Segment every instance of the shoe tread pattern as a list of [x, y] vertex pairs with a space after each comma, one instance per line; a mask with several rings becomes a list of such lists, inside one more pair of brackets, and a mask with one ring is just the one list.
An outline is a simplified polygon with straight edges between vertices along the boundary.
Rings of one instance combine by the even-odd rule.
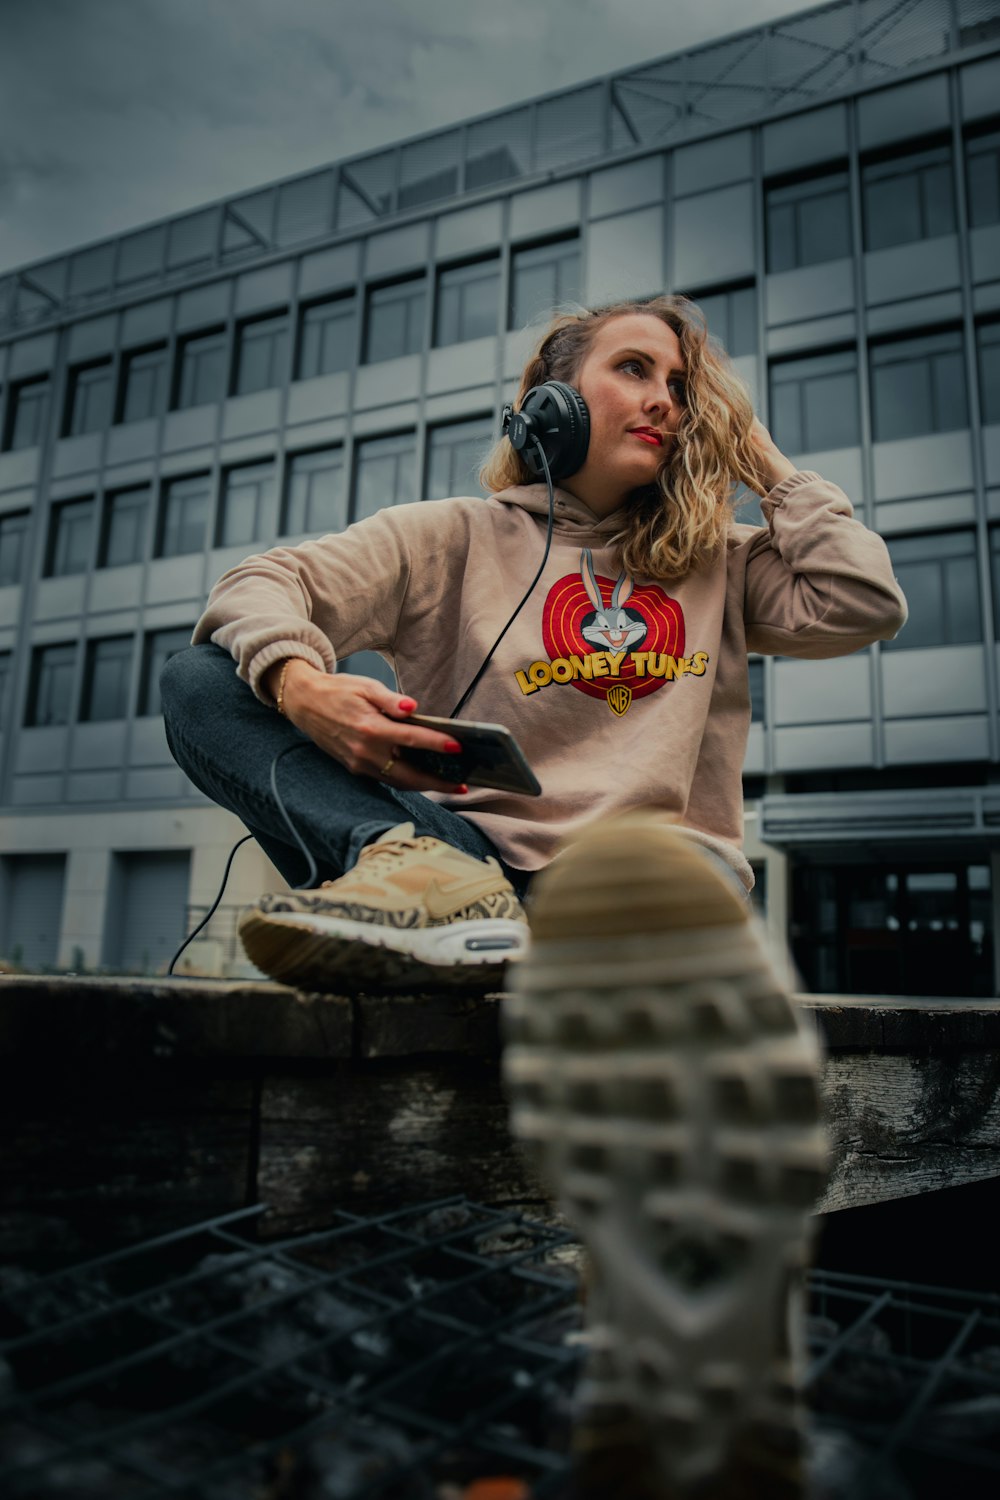
[[[807, 1262], [809, 1215], [825, 1181], [826, 1145], [822, 1129], [817, 1046], [775, 974], [753, 923], [732, 916], [731, 891], [701, 857], [684, 861], [685, 913], [714, 910], [720, 920], [702, 929], [675, 920], [676, 904], [644, 933], [609, 922], [596, 936], [586, 899], [603, 900], [616, 868], [647, 871], [634, 824], [604, 835], [599, 880], [585, 856], [564, 875], [554, 920], [537, 905], [531, 921], [536, 940], [505, 1006], [505, 1069], [514, 1133], [524, 1141], [586, 1243], [602, 1296], [601, 1314], [618, 1335], [604, 1346], [601, 1371], [587, 1374], [593, 1393], [635, 1418], [661, 1478], [660, 1495], [728, 1497], [732, 1455], [743, 1454], [732, 1474], [732, 1495], [791, 1498], [802, 1494], [797, 1406], [787, 1347], [788, 1290]], [[743, 1489], [751, 1452], [764, 1454], [753, 1489]], [[570, 910], [582, 937], [568, 941]], [[643, 914], [657, 906], [647, 891]]]

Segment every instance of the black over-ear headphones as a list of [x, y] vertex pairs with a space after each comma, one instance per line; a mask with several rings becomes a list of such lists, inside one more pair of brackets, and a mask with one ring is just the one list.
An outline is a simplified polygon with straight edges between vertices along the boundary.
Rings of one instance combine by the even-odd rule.
[[586, 460], [590, 434], [590, 418], [586, 402], [576, 389], [562, 382], [550, 380], [527, 391], [519, 411], [515, 412], [511, 404], [505, 404], [502, 413], [502, 430], [534, 476], [544, 479], [545, 473], [536, 445], [542, 444], [552, 480], [565, 479], [578, 471]]

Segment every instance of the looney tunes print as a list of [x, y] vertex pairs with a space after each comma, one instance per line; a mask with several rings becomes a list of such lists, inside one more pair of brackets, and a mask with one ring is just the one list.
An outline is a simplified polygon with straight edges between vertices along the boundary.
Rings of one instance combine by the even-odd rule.
[[680, 604], [656, 584], [637, 585], [623, 568], [615, 580], [596, 575], [591, 549], [582, 550], [580, 572], [563, 576], [550, 589], [543, 608], [542, 631], [547, 660], [537, 660], [515, 674], [521, 692], [528, 696], [553, 684], [569, 685], [590, 696], [604, 699], [614, 714], [624, 716], [633, 701], [685, 676], [701, 677], [705, 673], [710, 656], [702, 650], [685, 656], [685, 622]]

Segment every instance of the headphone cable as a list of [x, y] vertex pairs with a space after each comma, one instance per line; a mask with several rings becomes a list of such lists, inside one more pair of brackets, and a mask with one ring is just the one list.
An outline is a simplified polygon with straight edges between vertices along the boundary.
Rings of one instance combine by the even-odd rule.
[[548, 490], [548, 518], [544, 551], [539, 567], [531, 583], [484, 659], [476, 674], [448, 717], [455, 719], [478, 684], [504, 637], [539, 582], [545, 567], [550, 550], [554, 524], [554, 490], [549, 468], [543, 446], [537, 437], [533, 439], [543, 466]]

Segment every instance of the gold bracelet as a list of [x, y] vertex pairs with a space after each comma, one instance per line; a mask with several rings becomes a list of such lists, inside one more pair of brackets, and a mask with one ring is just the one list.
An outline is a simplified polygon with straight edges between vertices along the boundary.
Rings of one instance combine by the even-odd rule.
[[276, 705], [278, 713], [287, 718], [288, 716], [283, 703], [286, 673], [292, 657], [286, 657], [283, 662], [279, 676], [276, 698]]

